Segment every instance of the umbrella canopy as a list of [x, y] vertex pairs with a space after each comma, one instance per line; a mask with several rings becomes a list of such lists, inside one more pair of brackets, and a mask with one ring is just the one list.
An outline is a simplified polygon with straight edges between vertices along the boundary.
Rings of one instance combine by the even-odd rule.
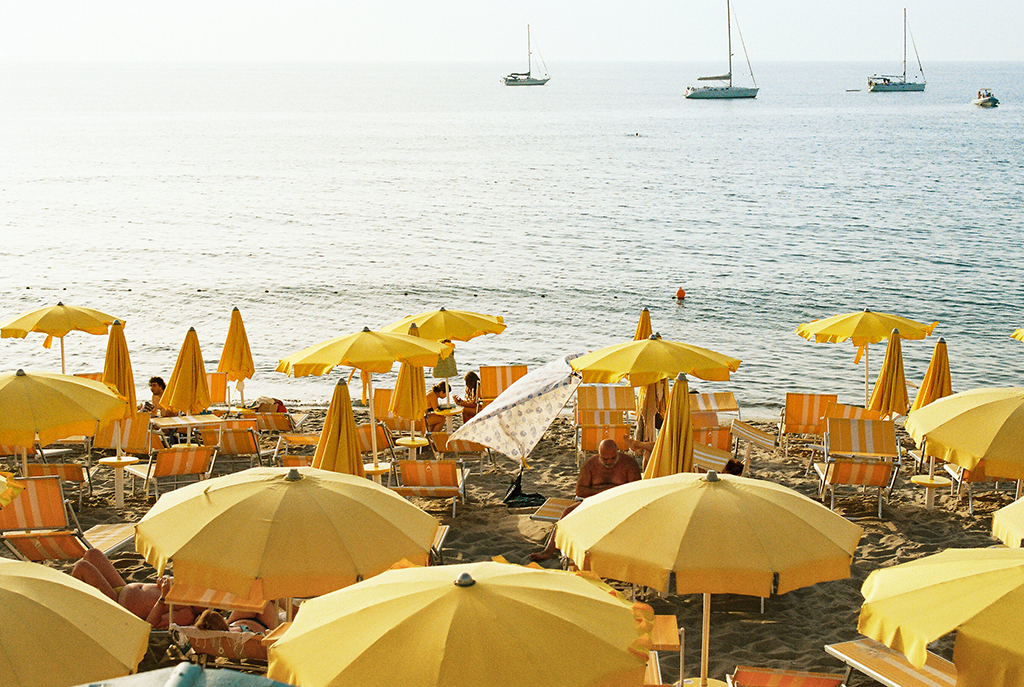
[[201, 412], [210, 406], [211, 402], [207, 377], [197, 334], [193, 326], [188, 331], [160, 402], [161, 407], [188, 414]]
[[8, 472], [0, 472], [0, 478], [3, 478], [0, 482], [0, 508], [12, 502], [24, 488], [22, 484], [15, 480], [14, 475]]
[[858, 631], [904, 654], [913, 665], [922, 668], [926, 661], [928, 643], [957, 630], [952, 661], [957, 667], [957, 687], [1007, 687], [1024, 684], [1024, 645], [1019, 641], [1024, 629], [1024, 549], [948, 549], [940, 553], [872, 572], [861, 589], [865, 600], [860, 612]]
[[151, 625], [112, 601], [93, 587], [66, 574], [35, 563], [0, 559], [0, 664], [3, 668], [2, 683], [7, 687], [61, 687], [125, 675], [135, 670], [147, 651]]
[[628, 483], [585, 499], [579, 507], [559, 521], [555, 533], [557, 546], [580, 567], [605, 577], [668, 591], [670, 574], [675, 573], [676, 594], [704, 593], [704, 610], [701, 682], [706, 685], [709, 641], [710, 593], [730, 593], [769, 597], [776, 579], [779, 594], [819, 582], [848, 578], [853, 554], [863, 529], [816, 502], [788, 488], [770, 482], [728, 475], [719, 476], [712, 471], [705, 475], [686, 473]]
[[[415, 421], [423, 418], [428, 406], [425, 389], [425, 380], [423, 368], [403, 361], [400, 367], [391, 398], [389, 410], [398, 416]], [[418, 326], [414, 323], [408, 326], [408, 336], [420, 337]]]
[[653, 331], [651, 322], [649, 309], [645, 307], [641, 312], [633, 339], [635, 341], [641, 341], [649, 338], [653, 335]]
[[646, 479], [692, 471], [693, 453], [693, 442], [690, 412], [689, 389], [685, 375], [680, 374], [674, 384], [668, 406], [667, 418], [660, 431], [643, 474]]
[[565, 358], [547, 364], [518, 379], [482, 410], [452, 434], [450, 440], [466, 440], [484, 445], [525, 465], [527, 457], [558, 414], [575, 392], [581, 381], [579, 374], [573, 372]]
[[175, 580], [248, 597], [260, 595], [266, 599], [319, 596], [382, 572], [403, 559], [425, 565], [438, 521], [393, 492], [364, 478], [312, 468], [255, 468], [195, 483], [164, 494], [137, 525], [136, 549], [162, 574], [169, 559], [173, 559]]
[[910, 404], [906, 387], [899, 333], [895, 329], [891, 332], [884, 360], [871, 396], [867, 408], [881, 413], [883, 417], [902, 415], [906, 414]]
[[234, 307], [231, 314], [228, 332], [217, 368], [217, 372], [225, 373], [228, 381], [239, 381], [251, 378], [255, 372], [255, 367], [242, 317], [238, 308]]
[[115, 388], [119, 394], [127, 400], [129, 413], [134, 414], [137, 403], [134, 377], [128, 349], [124, 334], [123, 323], [116, 319], [110, 328], [102, 381], [106, 384]]
[[98, 423], [122, 419], [129, 413], [128, 404], [102, 383], [84, 378], [47, 373], [18, 371], [0, 376], [0, 444], [28, 448], [35, 444], [37, 433], [40, 444], [45, 445], [72, 435], [93, 435]]
[[365, 328], [359, 332], [313, 345], [280, 360], [276, 370], [296, 377], [327, 374], [336, 366], [342, 365], [377, 373], [386, 373], [392, 369], [395, 362], [407, 362], [420, 367], [434, 366], [439, 357], [446, 357], [450, 349], [435, 341], [403, 334], [374, 331]]
[[861, 355], [865, 354], [865, 403], [869, 403], [869, 375], [867, 354], [869, 345], [889, 338], [891, 332], [896, 329], [903, 339], [920, 340], [931, 334], [938, 323], [924, 324], [898, 316], [865, 310], [842, 314], [800, 325], [795, 331], [798, 335], [810, 341], [821, 343], [839, 343], [849, 340], [858, 348], [855, 363], [859, 362]]
[[570, 363], [573, 369], [582, 374], [583, 383], [612, 384], [626, 377], [631, 386], [646, 386], [663, 379], [676, 377], [680, 373], [692, 375], [707, 380], [722, 381], [730, 379], [730, 373], [737, 370], [741, 361], [710, 350], [682, 343], [663, 340], [656, 334], [647, 339], [612, 345], [575, 358]]
[[925, 442], [925, 454], [972, 470], [985, 458], [989, 473], [1008, 477], [1024, 470], [1024, 388], [983, 388], [958, 393], [938, 400], [910, 414], [905, 423], [906, 429], [919, 446]]
[[1012, 338], [1020, 341], [1024, 341], [1024, 328], [1018, 328], [1012, 333]]
[[950, 368], [946, 343], [941, 337], [936, 344], [932, 357], [921, 384], [914, 402], [910, 408], [910, 412], [920, 409], [934, 401], [952, 394]]
[[605, 584], [573, 573], [529, 568], [494, 562], [393, 570], [330, 595], [306, 601], [294, 622], [270, 648], [269, 678], [310, 687], [334, 686], [405, 685], [412, 687], [531, 687], [638, 686], [642, 682], [649, 645], [650, 607], [632, 606]]
[[348, 386], [344, 380], [338, 380], [315, 451], [312, 466], [319, 469], [365, 477], [365, 472], [357, 439], [357, 433]]
[[1024, 541], [1024, 499], [1018, 499], [1012, 503], [997, 510], [993, 515], [992, 531], [994, 536], [1004, 542], [1010, 548], [1021, 548]]
[[408, 331], [410, 325], [414, 324], [420, 329], [420, 336], [430, 340], [439, 341], [447, 340], [466, 341], [485, 334], [499, 334], [507, 328], [502, 317], [457, 310], [447, 310], [441, 307], [440, 309], [409, 316], [381, 328], [381, 332], [404, 333]]
[[54, 337], [61, 338], [61, 352], [62, 374], [65, 370], [65, 361], [63, 337], [72, 331], [80, 331], [96, 335], [105, 335], [115, 318], [99, 311], [88, 308], [64, 305], [61, 301], [55, 306], [50, 306], [16, 316], [0, 325], [0, 338], [25, 338], [29, 332], [43, 333], [47, 335], [43, 345], [49, 350]]

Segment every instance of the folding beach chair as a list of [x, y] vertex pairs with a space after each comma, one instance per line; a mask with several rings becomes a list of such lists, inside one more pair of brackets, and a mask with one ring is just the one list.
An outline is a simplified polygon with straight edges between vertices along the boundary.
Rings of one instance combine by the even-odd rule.
[[732, 438], [729, 426], [720, 424], [721, 420], [716, 412], [710, 411], [691, 412], [691, 426], [694, 441], [723, 450], [728, 451], [732, 449]]
[[845, 673], [838, 674], [776, 669], [745, 666], [737, 666], [733, 673], [725, 675], [728, 687], [842, 687], [847, 678]]
[[222, 372], [207, 373], [207, 379], [211, 405], [222, 406], [226, 406], [227, 402], [227, 373]]
[[269, 450], [265, 452], [260, 449], [257, 433], [257, 419], [234, 419], [226, 420], [218, 427], [205, 427], [200, 429], [200, 436], [204, 446], [217, 446], [217, 454], [216, 469], [227, 472], [253, 467], [253, 464], [262, 465], [262, 456], [272, 454]]
[[27, 477], [56, 476], [60, 478], [62, 486], [69, 485], [75, 485], [77, 494], [79, 511], [81, 510], [83, 497], [82, 485], [90, 481], [89, 474], [84, 465], [77, 463], [28, 463]]
[[[304, 451], [309, 452], [307, 465], [311, 464], [313, 453], [320, 437], [319, 433], [312, 434], [280, 433], [272, 457], [272, 463], [284, 466], [284, 457], [295, 458], [305, 457], [305, 454], [295, 453], [295, 447], [305, 447]], [[285, 467], [292, 467], [297, 465], [288, 465]]]
[[992, 483], [992, 490], [1000, 490], [1000, 483], [1006, 481], [1016, 484], [1014, 500], [1021, 498], [1021, 487], [1024, 470], [1020, 467], [1004, 464], [997, 466], [984, 459], [977, 464], [973, 470], [969, 470], [961, 466], [947, 463], [943, 467], [952, 479], [951, 491], [956, 497], [955, 503], [958, 505], [963, 492], [967, 492], [969, 513], [973, 516], [973, 496], [975, 489], [974, 485], [985, 483]]
[[494, 459], [489, 448], [481, 444], [465, 440], [451, 440], [446, 432], [430, 432], [429, 440], [436, 457], [440, 457], [451, 452], [455, 460], [474, 461], [478, 463], [480, 468], [480, 474], [483, 474], [484, 461], [488, 461], [493, 465]]
[[458, 501], [466, 502], [465, 490], [466, 476], [466, 467], [460, 462], [449, 460], [422, 461], [398, 460], [401, 484], [390, 489], [407, 498], [413, 496], [425, 498], [452, 498], [452, 517], [456, 516], [456, 508]]
[[426, 432], [425, 419], [419, 419], [414, 421], [403, 418], [391, 412], [389, 408], [393, 391], [391, 388], [382, 387], [373, 389], [373, 406], [375, 420], [384, 424], [386, 428], [392, 432], [411, 432], [415, 431], [421, 434]]
[[[267, 649], [262, 640], [265, 635], [260, 633], [232, 631], [202, 630], [193, 626], [182, 626], [171, 623], [169, 630], [175, 642], [183, 651], [189, 661], [204, 666], [216, 660], [217, 667], [227, 667], [245, 671], [261, 673], [267, 670]], [[261, 612], [266, 604], [261, 595], [250, 598], [237, 596], [229, 593], [175, 582], [165, 598], [172, 618], [175, 605], [183, 605], [255, 613]]]
[[120, 442], [122, 453], [138, 456], [148, 456], [152, 450], [163, 446], [162, 433], [150, 428], [151, 413], [146, 412], [139, 412], [134, 415], [116, 422], [110, 422], [100, 425], [92, 442], [91, 449], [116, 451], [115, 427], [120, 427]]
[[734, 419], [730, 426], [730, 433], [734, 439], [734, 457], [739, 460], [739, 450], [741, 442], [746, 442], [746, 450], [742, 460], [744, 464], [744, 475], [751, 476], [751, 450], [755, 445], [767, 450], [773, 454], [778, 447], [778, 438], [738, 419]]
[[517, 380], [528, 373], [527, 365], [503, 365], [499, 366], [480, 366], [480, 387], [479, 394], [480, 402], [479, 407], [483, 408]]
[[818, 440], [824, 431], [823, 415], [829, 402], [836, 403], [838, 394], [823, 394], [787, 393], [786, 400], [779, 426], [779, 440], [784, 450], [784, 458], [788, 459], [788, 454], [791, 436], [813, 435]]
[[820, 495], [823, 499], [827, 490], [831, 495], [830, 508], [834, 510], [835, 498], [835, 487], [841, 485], [873, 487], [878, 488], [878, 517], [882, 518], [882, 502], [884, 489], [891, 489], [902, 460], [901, 448], [896, 438], [894, 421], [888, 420], [870, 420], [831, 418], [827, 420], [824, 448], [825, 454], [824, 463], [814, 463], [814, 469], [821, 480]]
[[629, 414], [635, 410], [635, 392], [632, 387], [617, 385], [580, 385], [576, 391], [576, 401], [573, 410], [578, 464], [582, 462], [587, 452], [593, 452], [605, 438], [615, 438], [621, 447], [621, 437], [629, 435], [631, 430]]
[[[168, 448], [160, 449], [151, 454], [149, 462], [145, 464], [127, 466], [124, 471], [142, 480], [144, 491], [147, 495], [152, 484], [155, 498], [159, 498], [160, 485], [169, 485], [172, 490], [183, 484], [208, 478], [212, 471], [217, 451], [217, 446], [194, 446], [178, 445]], [[133, 494], [135, 483], [132, 479]]]
[[258, 431], [264, 433], [276, 433], [281, 432], [296, 433], [299, 427], [309, 414], [307, 413], [267, 412], [256, 412], [255, 415], [257, 422]]
[[[880, 412], [861, 407], [833, 402], [828, 402], [822, 415], [822, 434], [824, 431], [825, 425], [830, 418], [851, 419], [861, 419], [878, 420], [883, 419]], [[809, 476], [814, 460], [814, 453], [824, 451], [823, 444], [819, 443], [809, 444], [811, 451], [805, 473]]]

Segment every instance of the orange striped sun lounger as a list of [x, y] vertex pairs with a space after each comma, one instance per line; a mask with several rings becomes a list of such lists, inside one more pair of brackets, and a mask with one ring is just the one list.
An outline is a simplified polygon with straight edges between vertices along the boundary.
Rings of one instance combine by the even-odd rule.
[[452, 516], [456, 515], [456, 505], [460, 499], [465, 504], [465, 481], [466, 473], [465, 466], [460, 462], [449, 460], [424, 461], [420, 460], [397, 460], [402, 485], [390, 488], [400, 495], [407, 497], [414, 496], [426, 498], [452, 498]]
[[527, 365], [511, 365], [489, 366], [480, 366], [480, 404], [484, 407], [520, 378], [526, 375], [528, 371]]
[[891, 488], [902, 460], [900, 446], [896, 438], [894, 421], [888, 420], [871, 420], [828, 418], [825, 439], [825, 462], [814, 464], [814, 469], [821, 480], [820, 493], [823, 498], [827, 490], [831, 495], [830, 509], [835, 507], [835, 486], [840, 485], [878, 487], [878, 516], [882, 517], [882, 503], [883, 493], [886, 488]]
[[824, 432], [824, 425], [823, 416], [828, 404], [837, 402], [838, 394], [787, 393], [785, 405], [782, 412], [782, 417], [779, 427], [779, 440], [784, 449], [784, 457], [788, 459], [788, 454], [791, 436], [812, 435], [819, 438]]
[[557, 522], [562, 516], [564, 510], [579, 501], [575, 499], [552, 497], [546, 500], [530, 517], [530, 519], [545, 522]]
[[846, 679], [845, 674], [838, 674], [785, 670], [744, 666], [737, 666], [734, 672], [726, 676], [729, 687], [841, 687]]
[[952, 663], [930, 652], [924, 667], [920, 669], [916, 668], [901, 654], [872, 639], [862, 639], [825, 646], [825, 651], [831, 655], [837, 657], [848, 665], [847, 679], [854, 668], [887, 687], [955, 687], [957, 680], [957, 669]]
[[730, 433], [735, 439], [735, 451], [738, 459], [740, 442], [746, 442], [746, 451], [743, 459], [744, 465], [744, 474], [749, 476], [751, 471], [751, 448], [756, 445], [773, 453], [778, 447], [778, 438], [740, 420], [733, 420], [730, 426]]

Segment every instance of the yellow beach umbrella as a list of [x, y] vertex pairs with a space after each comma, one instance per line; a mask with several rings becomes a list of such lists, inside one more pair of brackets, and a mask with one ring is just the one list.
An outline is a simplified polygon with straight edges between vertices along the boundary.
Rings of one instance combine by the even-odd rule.
[[1010, 548], [1021, 548], [1024, 541], [1024, 499], [1018, 499], [1012, 503], [997, 510], [993, 515], [992, 531], [994, 536], [1004, 542]]
[[357, 431], [348, 387], [344, 380], [339, 380], [330, 403], [314, 456], [312, 466], [319, 469], [365, 477], [365, 472], [357, 439]]
[[918, 668], [925, 666], [928, 643], [956, 630], [953, 657], [957, 670], [957, 687], [1009, 687], [1024, 684], [1024, 644], [1019, 640], [1024, 632], [1024, 549], [950, 549], [909, 562], [873, 571], [861, 587], [865, 600], [860, 612], [858, 631], [905, 655]]
[[225, 373], [227, 381], [237, 382], [237, 389], [241, 396], [241, 402], [244, 406], [244, 380], [252, 378], [255, 372], [255, 367], [242, 317], [238, 308], [233, 307], [228, 331], [216, 372]]
[[249, 597], [261, 594], [264, 599], [319, 596], [383, 572], [402, 559], [426, 565], [438, 521], [398, 495], [368, 479], [312, 468], [255, 468], [195, 483], [164, 494], [137, 525], [136, 548], [161, 575], [170, 559], [174, 559], [174, 580]]
[[891, 332], [882, 366], [875, 384], [874, 390], [866, 407], [870, 410], [878, 411], [885, 417], [907, 414], [910, 404], [905, 379], [899, 333], [895, 329]]
[[693, 459], [693, 443], [690, 413], [689, 388], [685, 375], [680, 374], [677, 378], [672, 390], [668, 406], [668, 414], [658, 436], [643, 474], [643, 479], [648, 479], [691, 471]]
[[[401, 417], [414, 421], [422, 419], [428, 407], [426, 398], [424, 368], [403, 362], [400, 367], [391, 398], [389, 411]], [[413, 323], [408, 326], [408, 335], [416, 337], [420, 336], [418, 327]]]
[[150, 625], [108, 598], [93, 587], [62, 572], [34, 563], [0, 559], [0, 681], [6, 687], [62, 687], [105, 680], [134, 672], [147, 651]]
[[40, 444], [44, 446], [69, 436], [80, 435], [90, 436], [95, 433], [98, 423], [122, 419], [129, 414], [127, 403], [101, 382], [84, 378], [50, 373], [18, 372], [0, 375], [0, 444], [21, 447], [23, 470], [27, 461], [25, 450], [34, 446], [37, 436]]
[[936, 344], [932, 357], [914, 401], [910, 408], [910, 412], [920, 409], [934, 401], [952, 394], [950, 368], [946, 343], [941, 337]]
[[649, 309], [645, 307], [641, 312], [633, 339], [635, 341], [641, 341], [649, 338], [654, 334], [652, 327]]
[[489, 334], [498, 334], [504, 331], [506, 327], [503, 317], [458, 310], [447, 310], [443, 307], [437, 310], [411, 315], [383, 327], [380, 331], [396, 333], [406, 333], [412, 323], [420, 329], [419, 337], [435, 341], [451, 340], [458, 341], [468, 341], [478, 336]]
[[928, 456], [956, 464], [972, 471], [983, 458], [986, 462], [988, 473], [1008, 477], [1018, 474], [1024, 478], [1024, 388], [985, 388], [966, 391], [942, 398], [910, 413], [905, 423], [907, 431]]
[[711, 472], [706, 475], [685, 473], [624, 484], [589, 498], [559, 522], [555, 532], [557, 547], [581, 568], [606, 578], [648, 586], [660, 591], [669, 591], [670, 574], [675, 576], [677, 594], [704, 593], [704, 620], [701, 678], [706, 685], [711, 593], [729, 593], [767, 597], [774, 591], [779, 594], [824, 581], [849, 578], [853, 552], [863, 530], [817, 502], [790, 489], [770, 482]]
[[[653, 384], [638, 387], [636, 400], [637, 412], [637, 421], [634, 436], [637, 441], [654, 441], [656, 433], [656, 429], [654, 424], [655, 414], [659, 413], [664, 417], [667, 398], [668, 384], [667, 380], [661, 380]], [[653, 334], [649, 310], [645, 307], [641, 312], [633, 340], [640, 341], [650, 338]]]
[[573, 573], [524, 567], [496, 562], [477, 563], [393, 570], [332, 594], [305, 602], [295, 621], [270, 648], [268, 678], [306, 687], [364, 687], [368, 685], [406, 685], [418, 687], [638, 687], [642, 682], [649, 647], [650, 607], [630, 604], [608, 586]]
[[65, 372], [64, 336], [74, 330], [96, 335], [105, 335], [115, 318], [99, 311], [88, 308], [73, 306], [67, 306], [60, 302], [55, 306], [51, 306], [25, 313], [0, 324], [0, 338], [25, 338], [29, 332], [43, 333], [47, 335], [43, 345], [47, 349], [51, 348], [53, 338], [59, 338], [61, 342], [61, 351], [62, 373]]
[[211, 402], [208, 381], [197, 334], [193, 326], [188, 331], [160, 402], [161, 407], [188, 414], [201, 412], [210, 406]]
[[570, 360], [572, 370], [582, 373], [583, 383], [612, 384], [626, 377], [631, 386], [646, 386], [662, 379], [673, 378], [681, 373], [695, 376], [707, 380], [721, 381], [730, 379], [730, 373], [737, 370], [741, 361], [710, 350], [682, 343], [663, 340], [656, 334], [645, 340], [612, 345]]
[[127, 344], [124, 334], [124, 325], [119, 320], [115, 320], [111, 325], [106, 353], [102, 381], [106, 384], [116, 389], [118, 394], [126, 399], [128, 406], [129, 413], [135, 415], [137, 402], [134, 377]]
[[1024, 341], [1024, 328], [1018, 328], [1012, 333], [1012, 338], [1019, 341]]
[[889, 338], [891, 331], [897, 330], [903, 339], [920, 340], [931, 334], [938, 323], [925, 324], [894, 315], [866, 310], [842, 314], [800, 325], [795, 331], [798, 335], [810, 341], [821, 343], [837, 343], [849, 340], [858, 349], [854, 363], [859, 363], [862, 353], [865, 358], [865, 404], [869, 402], [869, 383], [868, 348], [871, 343], [876, 343]]

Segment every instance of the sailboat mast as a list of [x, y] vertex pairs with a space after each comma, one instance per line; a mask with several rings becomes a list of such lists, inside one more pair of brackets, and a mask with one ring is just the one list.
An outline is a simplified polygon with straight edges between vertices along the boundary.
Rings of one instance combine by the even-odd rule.
[[732, 84], [732, 60], [731, 35], [731, 9], [729, 0], [727, 0], [727, 25], [728, 47], [728, 63], [729, 85], [731, 88]]
[[904, 8], [904, 38], [903, 71], [903, 77], [904, 83], [906, 80], [906, 49], [907, 27], [907, 19], [906, 8]]
[[529, 24], [527, 28], [528, 30], [528, 70], [527, 74], [529, 77], [532, 73], [532, 55], [530, 35], [530, 29]]

